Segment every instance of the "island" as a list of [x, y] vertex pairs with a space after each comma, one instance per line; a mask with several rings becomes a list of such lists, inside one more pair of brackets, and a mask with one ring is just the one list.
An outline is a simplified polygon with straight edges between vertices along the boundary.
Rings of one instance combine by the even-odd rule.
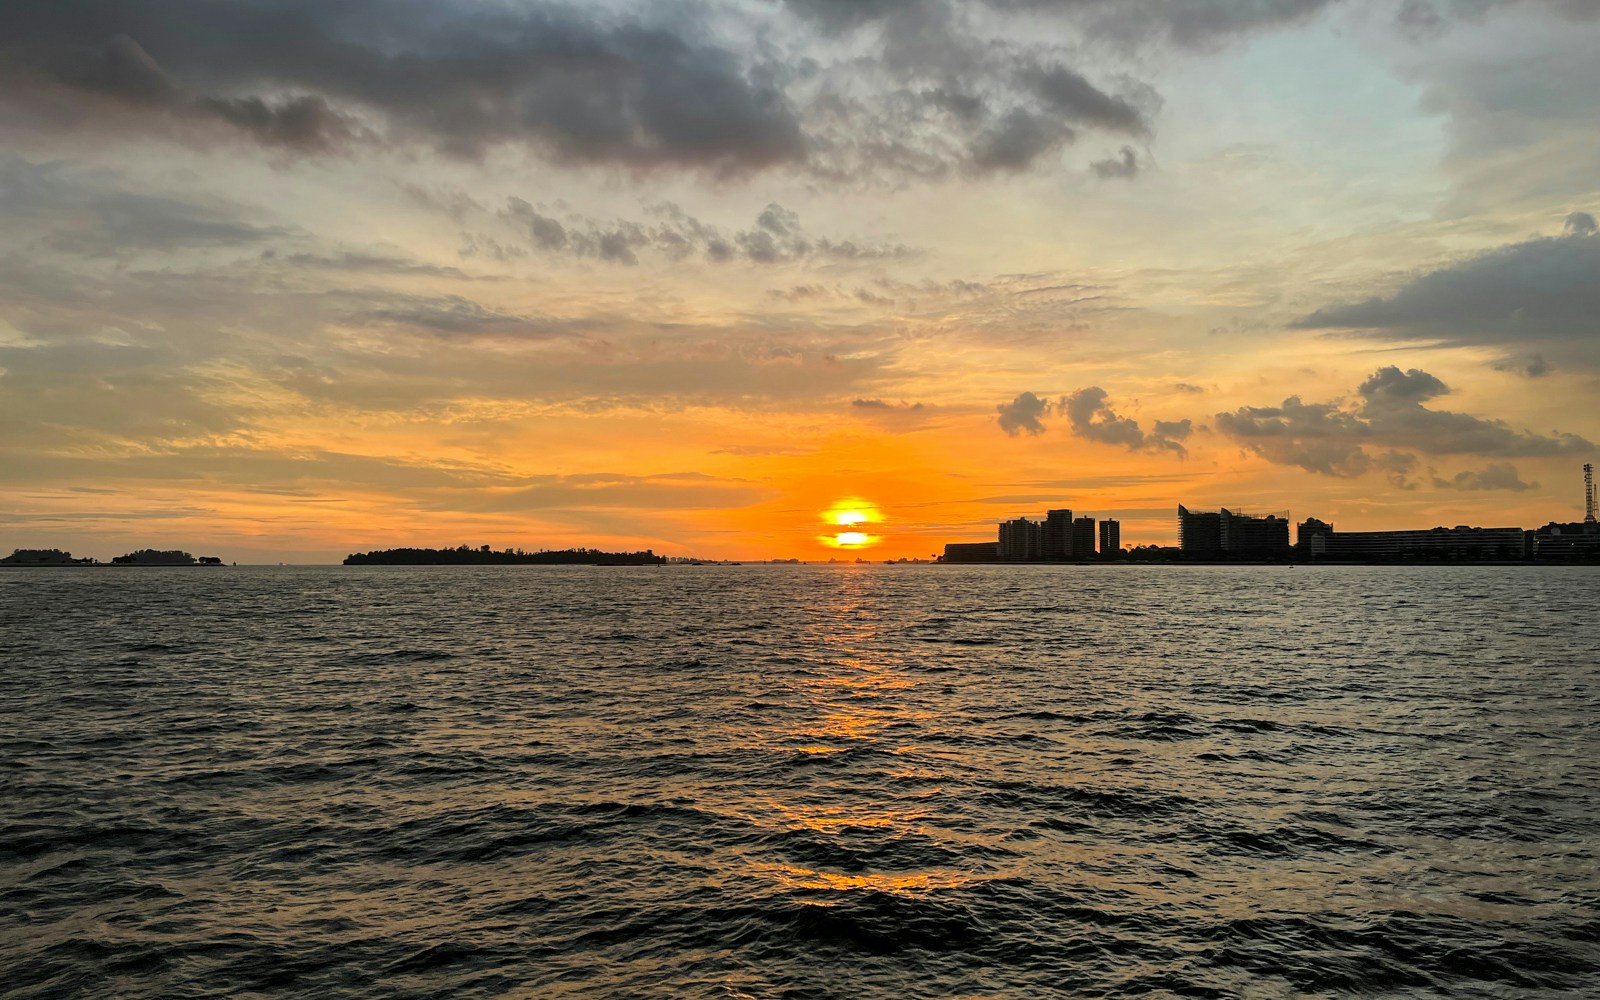
[[587, 548], [529, 551], [518, 549], [494, 550], [488, 545], [473, 547], [462, 545], [455, 548], [397, 548], [348, 555], [342, 562], [348, 566], [375, 565], [587, 565], [620, 566], [663, 565], [668, 561], [651, 550], [616, 553]]
[[95, 560], [91, 558], [74, 558], [71, 553], [58, 549], [15, 549], [11, 555], [0, 559], [0, 566], [76, 566], [95, 565]]
[[220, 566], [224, 562], [218, 557], [195, 557], [186, 551], [142, 549], [131, 553], [115, 557], [110, 561], [113, 566]]

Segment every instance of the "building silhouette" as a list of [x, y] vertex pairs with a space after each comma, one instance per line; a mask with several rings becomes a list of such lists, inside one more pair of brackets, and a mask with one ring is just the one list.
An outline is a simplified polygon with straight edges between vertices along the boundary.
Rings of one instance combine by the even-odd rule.
[[1099, 529], [1099, 553], [1102, 558], [1115, 558], [1121, 553], [1120, 536], [1120, 521], [1108, 518], [1100, 522]]
[[1297, 539], [1300, 553], [1312, 560], [1379, 561], [1418, 559], [1470, 560], [1515, 560], [1525, 558], [1529, 553], [1528, 533], [1520, 528], [1487, 528], [1464, 526], [1382, 531], [1338, 532], [1331, 523], [1309, 517], [1298, 526]]
[[1582, 522], [1550, 523], [1530, 533], [1531, 553], [1535, 559], [1563, 561], [1578, 560], [1594, 561], [1600, 559], [1600, 523], [1587, 521]]
[[1222, 554], [1221, 529], [1221, 517], [1220, 512], [1192, 511], [1180, 503], [1178, 507], [1179, 550], [1187, 558], [1211, 559], [1220, 558]]
[[999, 558], [1003, 561], [1037, 561], [1043, 559], [1043, 524], [1024, 517], [1000, 523], [998, 544]]
[[947, 543], [944, 548], [943, 561], [949, 563], [978, 563], [995, 562], [999, 560], [999, 547], [997, 542], [984, 542], [980, 543]]
[[1053, 561], [1070, 559], [1074, 557], [1073, 512], [1069, 509], [1054, 509], [1048, 511], [1044, 520], [1042, 530], [1042, 558]]
[[1096, 548], [1096, 521], [1093, 517], [1083, 516], [1072, 520], [1072, 544], [1074, 557], [1080, 559], [1092, 558], [1095, 554]]
[[1188, 559], [1257, 558], [1283, 557], [1290, 554], [1288, 511], [1263, 515], [1252, 515], [1226, 508], [1215, 511], [1192, 511], [1180, 503], [1178, 510], [1180, 552]]

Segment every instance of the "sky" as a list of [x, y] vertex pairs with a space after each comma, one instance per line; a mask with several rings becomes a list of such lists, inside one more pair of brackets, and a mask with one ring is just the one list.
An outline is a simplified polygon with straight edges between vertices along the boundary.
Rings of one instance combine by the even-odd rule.
[[[400, 545], [588, 546], [736, 559], [929, 557], [947, 542], [993, 540], [997, 521], [1060, 507], [1121, 521], [1124, 545], [1176, 543], [1176, 504], [1314, 515], [1345, 531], [1581, 519], [1581, 469], [1600, 440], [1600, 1], [1589, 0], [698, 0], [564, 4], [507, 0], [0, 0], [0, 547], [58, 547], [104, 559], [138, 547], [179, 548], [241, 562], [321, 562]], [[830, 546], [842, 529], [874, 540], [864, 549]]]

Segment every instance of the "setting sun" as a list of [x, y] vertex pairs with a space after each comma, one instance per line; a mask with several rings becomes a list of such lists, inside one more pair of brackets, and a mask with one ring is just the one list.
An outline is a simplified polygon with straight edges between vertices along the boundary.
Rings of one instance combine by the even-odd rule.
[[831, 535], [820, 535], [818, 540], [829, 547], [845, 549], [859, 549], [869, 547], [881, 541], [881, 536], [870, 534], [861, 528], [882, 521], [882, 514], [877, 506], [856, 498], [847, 498], [837, 502], [822, 514], [825, 525], [839, 529]]

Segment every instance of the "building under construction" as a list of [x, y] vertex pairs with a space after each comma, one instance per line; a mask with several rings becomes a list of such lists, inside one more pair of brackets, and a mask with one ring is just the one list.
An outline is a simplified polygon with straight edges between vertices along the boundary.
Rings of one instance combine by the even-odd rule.
[[1215, 511], [1192, 511], [1183, 505], [1178, 505], [1179, 546], [1184, 559], [1283, 558], [1290, 554], [1288, 511], [1254, 515], [1226, 508]]

